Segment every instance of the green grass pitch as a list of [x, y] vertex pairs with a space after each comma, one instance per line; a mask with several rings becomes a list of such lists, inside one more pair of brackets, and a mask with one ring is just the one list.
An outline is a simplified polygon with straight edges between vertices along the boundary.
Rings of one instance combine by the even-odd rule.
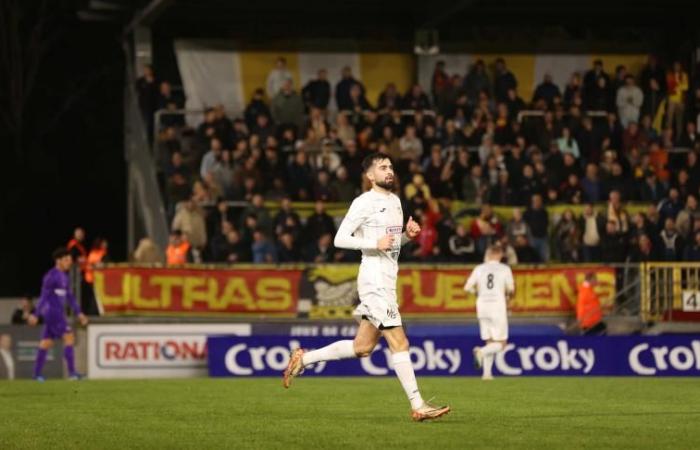
[[514, 448], [552, 449], [605, 448], [691, 449], [700, 447], [700, 381], [690, 378], [499, 378], [489, 383], [473, 378], [419, 378], [423, 396], [450, 403], [454, 412], [434, 423], [411, 423], [408, 404], [396, 378], [301, 378], [288, 391], [282, 388], [280, 379], [207, 379], [128, 381], [49, 381], [43, 384], [28, 381], [0, 382], [0, 449], [167, 449], [204, 449], [227, 448], [275, 449], [310, 448], [339, 449], [478, 448], [491, 449]]

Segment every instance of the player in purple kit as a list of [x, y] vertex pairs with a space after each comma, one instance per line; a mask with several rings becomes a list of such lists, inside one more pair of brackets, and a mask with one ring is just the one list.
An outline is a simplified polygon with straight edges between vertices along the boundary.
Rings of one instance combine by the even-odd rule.
[[66, 248], [60, 248], [53, 252], [55, 267], [48, 271], [42, 281], [41, 295], [37, 305], [35, 315], [31, 315], [28, 321], [30, 325], [37, 325], [39, 316], [44, 318], [44, 324], [34, 369], [34, 378], [39, 381], [45, 381], [41, 373], [47, 357], [47, 352], [53, 345], [54, 340], [62, 337], [64, 344], [64, 355], [69, 373], [69, 378], [75, 380], [80, 379], [80, 375], [75, 371], [74, 354], [74, 345], [75, 337], [65, 315], [66, 301], [68, 301], [73, 312], [77, 317], [81, 325], [86, 325], [88, 321], [87, 317], [83, 314], [71, 290], [68, 273], [72, 264], [72, 256]]

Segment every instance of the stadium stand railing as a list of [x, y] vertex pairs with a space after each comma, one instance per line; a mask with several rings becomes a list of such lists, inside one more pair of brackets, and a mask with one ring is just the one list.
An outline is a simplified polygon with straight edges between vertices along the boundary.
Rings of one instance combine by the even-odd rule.
[[641, 279], [641, 295], [640, 302], [642, 319], [647, 322], [672, 321], [700, 321], [700, 262], [686, 262], [682, 263], [662, 262], [650, 262], [641, 264], [640, 270], [643, 275]]

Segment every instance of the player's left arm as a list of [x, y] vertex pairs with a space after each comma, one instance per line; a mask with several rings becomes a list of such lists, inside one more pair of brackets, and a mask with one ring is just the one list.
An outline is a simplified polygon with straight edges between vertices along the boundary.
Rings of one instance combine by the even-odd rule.
[[69, 285], [66, 293], [67, 299], [74, 314], [78, 319], [81, 325], [85, 326], [88, 322], [87, 316], [83, 313], [77, 300], [71, 289], [70, 285]]
[[464, 287], [465, 292], [470, 292], [476, 295], [478, 294], [477, 288], [478, 274], [478, 268], [475, 268], [470, 274], [466, 283]]
[[401, 244], [402, 246], [414, 239], [420, 234], [421, 228], [419, 224], [413, 220], [412, 216], [410, 216], [406, 225], [406, 230], [401, 236]]

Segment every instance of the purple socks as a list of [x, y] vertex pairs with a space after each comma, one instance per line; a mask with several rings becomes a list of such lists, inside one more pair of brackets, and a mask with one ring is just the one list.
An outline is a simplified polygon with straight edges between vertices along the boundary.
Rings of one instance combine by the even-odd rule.
[[72, 345], [64, 347], [64, 355], [67, 365], [69, 376], [75, 375], [74, 349]]
[[34, 371], [34, 378], [41, 376], [42, 371], [47, 357], [47, 350], [39, 348], [37, 352], [36, 357]]

